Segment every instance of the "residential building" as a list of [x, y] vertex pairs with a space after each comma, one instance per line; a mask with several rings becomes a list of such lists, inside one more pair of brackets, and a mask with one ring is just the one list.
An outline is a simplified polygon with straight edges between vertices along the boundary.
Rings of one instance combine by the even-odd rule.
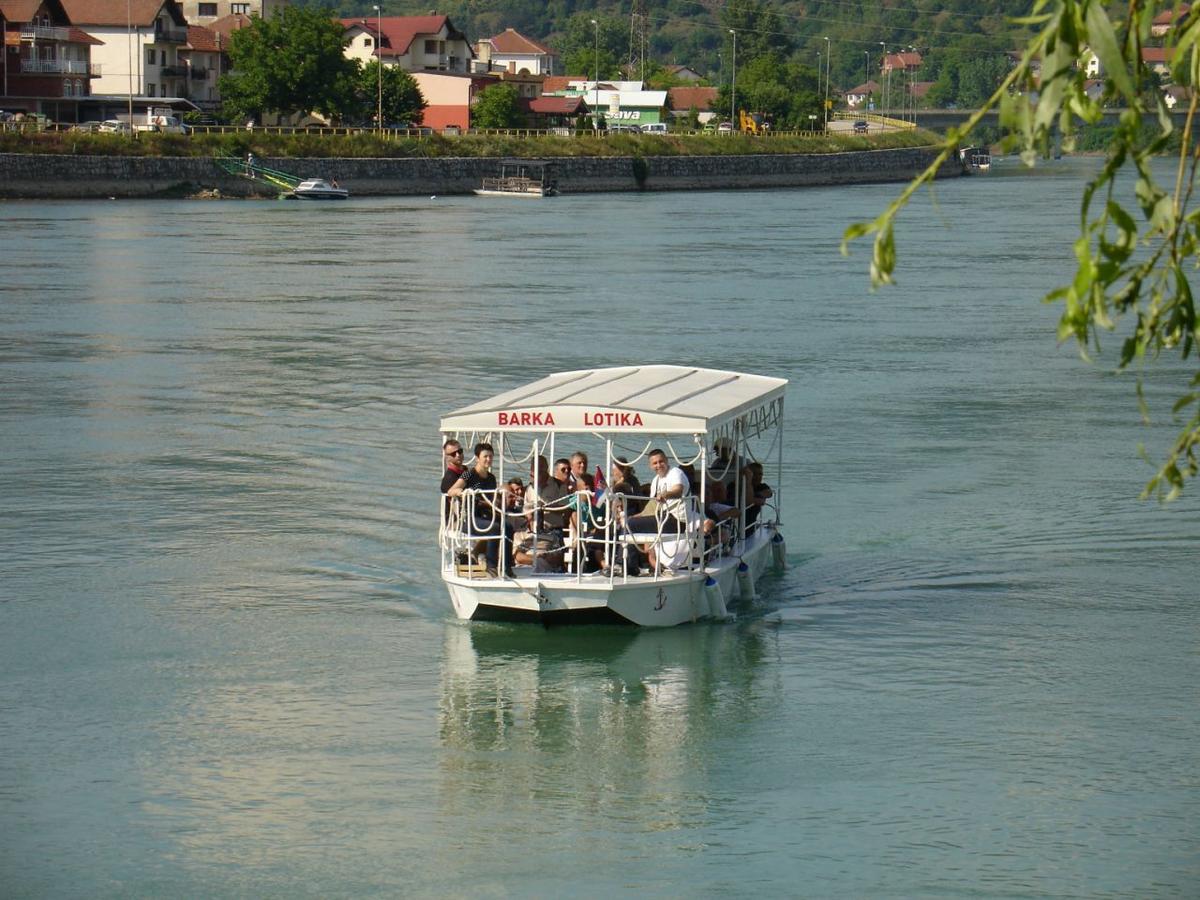
[[73, 25], [60, 0], [0, 0], [0, 52], [3, 56], [0, 86], [0, 107], [11, 112], [40, 113], [55, 121], [79, 121], [79, 99], [90, 96], [93, 84], [99, 76], [99, 68], [92, 60], [92, 51], [100, 42]]
[[673, 79], [686, 82], [697, 82], [703, 80], [703, 76], [691, 67], [683, 65], [668, 65], [664, 67], [665, 73]]
[[1165, 10], [1157, 15], [1152, 21], [1151, 34], [1155, 37], [1164, 37], [1178, 20], [1186, 19], [1190, 11], [1190, 5], [1185, 3], [1173, 9]]
[[1142, 62], [1162, 80], [1171, 80], [1170, 65], [1174, 52], [1174, 48], [1150, 47], [1143, 47], [1141, 51]]
[[531, 75], [553, 75], [562, 70], [558, 54], [548, 47], [509, 28], [497, 36], [479, 40], [475, 46], [477, 69], [485, 72], [498, 70]]
[[697, 110], [699, 123], [704, 124], [717, 117], [713, 107], [718, 95], [718, 89], [714, 87], [674, 87], [667, 90], [667, 105], [670, 115], [674, 119], [682, 119], [689, 116], [693, 108]]
[[561, 127], [569, 125], [587, 112], [587, 105], [582, 97], [547, 96], [543, 95], [530, 102], [528, 106], [531, 127], [540, 129]]
[[421, 125], [441, 131], [451, 127], [465, 131], [471, 127], [470, 109], [480, 91], [496, 83], [496, 79], [488, 76], [454, 72], [415, 71], [410, 73], [416, 82], [427, 105], [423, 113]]
[[232, 15], [256, 16], [267, 19], [289, 4], [289, 0], [181, 0], [183, 11], [189, 24], [207, 26], [218, 19]]
[[217, 79], [228, 69], [228, 58], [225, 52], [228, 43], [221, 33], [202, 26], [188, 25], [188, 44], [179, 51], [180, 60], [187, 69], [188, 77], [185, 96], [202, 109], [216, 109], [220, 107], [220, 96]]
[[845, 97], [848, 108], [857, 109], [867, 106], [873, 96], [877, 98], [881, 97], [881, 89], [879, 83], [874, 80], [870, 80], [846, 91]]
[[385, 65], [399, 67], [411, 73], [422, 72], [466, 73], [470, 71], [474, 53], [465, 35], [456, 29], [445, 14], [413, 17], [362, 17], [340, 19], [347, 31], [348, 42], [345, 52], [347, 56], [365, 62], [377, 58]]
[[920, 54], [914, 51], [891, 53], [884, 56], [881, 69], [884, 74], [895, 71], [914, 72], [920, 68], [923, 60]]
[[98, 77], [92, 85], [92, 93], [101, 95], [142, 96], [149, 98], [182, 98], [187, 95], [189, 74], [178, 53], [188, 43], [188, 29], [181, 7], [176, 0], [127, 0], [126, 4], [107, 0], [62, 0], [64, 8], [73, 23], [103, 43], [93, 47], [92, 58], [99, 66]]

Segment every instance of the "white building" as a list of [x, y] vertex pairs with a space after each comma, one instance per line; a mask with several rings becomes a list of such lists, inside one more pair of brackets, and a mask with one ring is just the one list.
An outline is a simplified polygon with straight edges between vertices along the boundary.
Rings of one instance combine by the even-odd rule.
[[63, 0], [63, 5], [72, 23], [104, 43], [92, 47], [91, 62], [98, 64], [100, 76], [92, 81], [91, 92], [95, 95], [132, 95], [152, 98], [187, 97], [189, 72], [178, 51], [187, 47], [188, 30], [181, 6], [174, 0], [130, 0], [126, 3], [109, 2], [104, 3], [93, 0]]
[[558, 54], [548, 47], [519, 33], [511, 27], [498, 35], [478, 41], [474, 48], [479, 65], [483, 71], [500, 70], [518, 74], [541, 75], [558, 75], [561, 69]]
[[385, 66], [396, 66], [408, 72], [430, 71], [434, 72], [469, 73], [474, 53], [464, 34], [456, 29], [445, 14], [413, 17], [372, 17], [344, 18], [340, 20], [346, 28], [348, 40], [345, 55], [365, 63], [378, 57]]

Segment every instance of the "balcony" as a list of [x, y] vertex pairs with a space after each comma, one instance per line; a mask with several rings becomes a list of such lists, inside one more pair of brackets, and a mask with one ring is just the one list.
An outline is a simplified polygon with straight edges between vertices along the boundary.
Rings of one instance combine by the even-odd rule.
[[50, 59], [23, 59], [21, 61], [21, 72], [25, 74], [45, 74], [86, 75], [90, 77], [98, 77], [102, 74], [100, 65], [78, 60]]
[[160, 23], [156, 23], [154, 35], [154, 43], [187, 43], [187, 28], [170, 27], [164, 26]]
[[203, 67], [194, 67], [190, 67], [190, 77], [194, 80], [206, 80], [208, 76], [208, 69]]
[[159, 71], [161, 77], [168, 78], [186, 78], [188, 74], [187, 67], [182, 65], [167, 65], [161, 67]]
[[20, 39], [24, 42], [49, 41], [58, 41], [65, 42], [69, 40], [69, 29], [65, 27], [46, 26], [27, 24], [21, 26]]

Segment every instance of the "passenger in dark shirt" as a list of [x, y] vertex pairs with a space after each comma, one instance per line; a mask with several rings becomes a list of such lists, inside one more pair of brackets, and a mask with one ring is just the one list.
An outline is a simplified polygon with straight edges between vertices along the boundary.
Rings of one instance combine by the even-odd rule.
[[467, 491], [475, 491], [475, 498], [473, 512], [473, 534], [481, 538], [504, 536], [503, 540], [482, 540], [488, 573], [494, 577], [498, 569], [500, 546], [503, 542], [506, 552], [507, 568], [511, 571], [511, 533], [505, 521], [503, 502], [497, 492], [497, 479], [491, 469], [494, 452], [489, 443], [478, 443], [475, 448], [475, 464], [465, 471], [446, 492], [448, 497], [460, 497]]
[[[463, 463], [463, 450], [460, 442], [454, 439], [448, 439], [443, 446], [444, 461], [446, 466], [441, 485], [440, 492], [445, 496], [451, 487], [458, 481], [465, 471]], [[449, 514], [450, 500], [444, 496], [443, 504], [445, 517]]]

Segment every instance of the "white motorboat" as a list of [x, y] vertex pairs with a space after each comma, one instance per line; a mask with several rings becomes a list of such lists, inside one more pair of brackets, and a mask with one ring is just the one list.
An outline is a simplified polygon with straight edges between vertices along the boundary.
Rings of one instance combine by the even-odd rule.
[[[724, 619], [732, 602], [753, 599], [757, 580], [770, 567], [783, 568], [786, 556], [781, 532], [779, 483], [782, 464], [782, 424], [786, 379], [665, 364], [556, 373], [449, 413], [440, 421], [444, 440], [455, 439], [463, 445], [468, 461], [477, 442], [492, 444], [497, 489], [462, 490], [459, 496], [440, 498], [440, 568], [458, 619], [557, 622], [612, 621], [648, 626], [671, 626], [706, 618]], [[571, 495], [551, 502], [536, 500], [530, 504], [529, 533], [521, 537], [498, 522], [524, 519], [505, 504], [505, 483], [512, 475], [529, 478], [540, 457], [552, 462], [590, 446], [610, 474], [616, 461], [635, 467], [662, 450], [670, 467], [691, 468], [694, 487], [683, 499], [666, 501], [653, 513], [645, 496], [608, 490], [602, 499], [599, 481], [587, 496], [599, 511], [594, 528], [580, 535], [572, 522], [562, 534], [542, 523], [546, 513], [563, 513]], [[769, 461], [776, 486], [773, 493], [744, 474], [755, 460]], [[630, 560], [644, 560], [651, 550], [659, 563], [653, 571]], [[480, 549], [491, 544], [495, 566], [485, 566]], [[638, 504], [646, 504], [635, 529], [630, 519]], [[712, 502], [727, 491], [723, 505]]]
[[554, 196], [558, 193], [558, 189], [555, 163], [545, 161], [510, 159], [500, 160], [500, 168], [498, 177], [482, 179], [482, 186], [473, 193], [482, 196], [504, 196], [524, 198], [538, 198]]
[[321, 200], [332, 200], [347, 199], [349, 195], [348, 190], [319, 178], [305, 179], [292, 190], [290, 196], [298, 199]]

